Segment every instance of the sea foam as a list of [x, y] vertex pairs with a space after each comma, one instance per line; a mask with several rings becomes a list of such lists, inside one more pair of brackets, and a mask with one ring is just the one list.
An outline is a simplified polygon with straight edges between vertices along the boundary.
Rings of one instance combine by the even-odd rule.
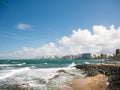
[[9, 78], [10, 77], [16, 74], [26, 71], [31, 70], [27, 67], [19, 69], [11, 70], [7, 73], [4, 75], [0, 76], [0, 80], [3, 79]]
[[[76, 77], [83, 77], [85, 76], [81, 74], [80, 70], [78, 70], [74, 67], [75, 65], [75, 63], [74, 62], [69, 65], [65, 67], [57, 68], [59, 67], [55, 68], [35, 68], [27, 67], [23, 68], [23, 67], [19, 69], [15, 69], [15, 68], [12, 70], [4, 70], [2, 75], [2, 71], [1, 73], [0, 78], [1, 83], [3, 82], [7, 82], [7, 84], [13, 83], [12, 85], [14, 86], [15, 83], [17, 83], [17, 85], [25, 85], [27, 86], [28, 84], [31, 89], [32, 87], [32, 90], [40, 90], [42, 89], [40, 88], [45, 88], [41, 90], [56, 90], [54, 89], [59, 87], [57, 86], [61, 86], [60, 87], [66, 82]], [[2, 87], [1, 85], [0, 87]], [[7, 86], [6, 87], [7, 89]]]

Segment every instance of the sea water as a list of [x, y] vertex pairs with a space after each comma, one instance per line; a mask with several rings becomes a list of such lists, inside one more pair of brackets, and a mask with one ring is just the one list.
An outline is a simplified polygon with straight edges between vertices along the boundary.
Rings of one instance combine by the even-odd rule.
[[117, 61], [113, 61], [97, 60], [0, 60], [0, 90], [61, 90], [61, 89], [65, 84], [67, 82], [75, 78], [84, 77], [85, 77], [85, 73], [84, 75], [81, 70], [75, 68], [74, 66], [77, 64], [89, 64], [93, 63], [96, 64], [113, 63], [117, 63]]

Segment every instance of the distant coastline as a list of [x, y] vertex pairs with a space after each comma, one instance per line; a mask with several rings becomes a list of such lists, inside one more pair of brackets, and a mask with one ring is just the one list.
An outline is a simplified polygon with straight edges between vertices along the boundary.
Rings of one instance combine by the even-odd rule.
[[9, 60], [7, 59], [12, 60], [34, 60], [32, 59], [37, 60], [44, 60], [42, 59], [49, 60], [67, 60], [65, 59], [70, 60], [120, 60], [120, 49], [116, 49], [114, 54], [112, 55], [108, 55], [104, 53], [99, 54], [85, 53], [78, 54], [74, 55], [70, 55], [58, 56], [46, 56], [35, 58], [14, 58], [10, 59], [12, 58], [4, 59], [0, 59], [1, 60]]

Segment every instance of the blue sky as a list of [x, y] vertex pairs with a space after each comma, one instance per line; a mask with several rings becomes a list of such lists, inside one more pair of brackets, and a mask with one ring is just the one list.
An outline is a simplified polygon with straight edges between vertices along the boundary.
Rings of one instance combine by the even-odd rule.
[[72, 34], [72, 30], [75, 30], [80, 28], [83, 29], [89, 29], [90, 33], [91, 32], [94, 25], [102, 25], [106, 27], [109, 27], [114, 24], [117, 29], [120, 25], [120, 1], [118, 0], [0, 0], [0, 53], [3, 54], [13, 52], [21, 49], [24, 47], [28, 47], [37, 48], [45, 44], [47, 44], [51, 42], [58, 43], [58, 39], [59, 40], [64, 36], [69, 36]]

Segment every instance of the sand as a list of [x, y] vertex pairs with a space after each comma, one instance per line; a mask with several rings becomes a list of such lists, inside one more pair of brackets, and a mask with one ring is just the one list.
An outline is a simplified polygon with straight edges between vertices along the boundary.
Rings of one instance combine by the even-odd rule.
[[81, 78], [75, 79], [65, 84], [66, 85], [66, 89], [62, 89], [65, 90], [107, 90], [108, 83], [108, 79], [105, 75], [99, 74], [98, 75], [90, 77], [85, 78]]

